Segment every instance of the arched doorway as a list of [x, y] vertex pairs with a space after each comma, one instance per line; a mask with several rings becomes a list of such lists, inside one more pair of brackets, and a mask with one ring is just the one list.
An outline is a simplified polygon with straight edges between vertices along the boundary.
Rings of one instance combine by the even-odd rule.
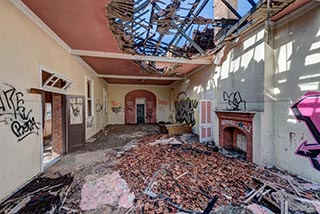
[[156, 97], [152, 92], [145, 90], [134, 90], [126, 94], [125, 99], [125, 123], [127, 124], [148, 123], [156, 123], [157, 120], [156, 115]]

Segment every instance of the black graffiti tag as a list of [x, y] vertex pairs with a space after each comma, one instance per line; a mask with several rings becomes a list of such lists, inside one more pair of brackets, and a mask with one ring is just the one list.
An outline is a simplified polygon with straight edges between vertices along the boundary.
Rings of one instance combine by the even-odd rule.
[[[18, 141], [20, 141], [24, 139], [31, 134], [39, 134], [38, 132], [39, 128], [36, 121], [35, 121], [34, 117], [31, 118], [26, 120], [21, 123], [22, 122], [17, 121], [13, 121], [11, 125], [11, 128], [16, 137], [18, 137]], [[30, 111], [31, 113], [31, 110]]]
[[184, 99], [183, 97], [183, 99], [179, 99], [175, 101], [176, 115], [176, 121], [180, 123], [181, 123], [185, 122], [186, 124], [194, 126], [196, 123], [194, 113], [194, 108], [195, 110], [198, 106], [198, 101], [194, 100], [192, 100], [189, 98]]
[[242, 110], [246, 110], [246, 101], [242, 99], [241, 95], [239, 91], [233, 92], [229, 95], [225, 90], [223, 93], [223, 100], [226, 101], [227, 106], [227, 110], [236, 111]]
[[152, 119], [153, 117], [153, 108], [151, 107], [147, 107], [146, 112], [146, 119], [149, 123]]
[[18, 91], [11, 85], [5, 84], [6, 90], [2, 90], [0, 96], [0, 117], [9, 117], [11, 125], [11, 129], [13, 133], [18, 139], [19, 142], [24, 139], [31, 134], [39, 134], [39, 127], [37, 122], [36, 122], [34, 117], [31, 117], [32, 110], [27, 111], [24, 105], [25, 102], [23, 98], [23, 93]]

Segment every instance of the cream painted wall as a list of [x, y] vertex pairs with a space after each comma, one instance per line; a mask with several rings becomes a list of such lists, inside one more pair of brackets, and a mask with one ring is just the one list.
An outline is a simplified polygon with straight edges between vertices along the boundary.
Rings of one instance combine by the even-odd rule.
[[[42, 65], [58, 73], [62, 74], [73, 82], [72, 88], [67, 93], [71, 95], [85, 95], [85, 74], [94, 80], [95, 92], [95, 99], [102, 101], [102, 88], [108, 86], [101, 80], [96, 78], [93, 74], [88, 71], [72, 56], [67, 52], [12, 5], [9, 1], [0, 0], [0, 56], [0, 86], [3, 90], [9, 87], [5, 84], [10, 84], [18, 91], [23, 93], [24, 105], [27, 111], [32, 110], [29, 117], [34, 117], [36, 122], [41, 122], [41, 100], [40, 95], [30, 94], [28, 89], [40, 87], [40, 83], [39, 66]], [[40, 172], [41, 168], [41, 132], [39, 129], [39, 134], [32, 134], [19, 142], [10, 127], [10, 115], [0, 117], [0, 200], [5, 197], [35, 175]], [[87, 129], [86, 134], [87, 139], [107, 124], [107, 115], [100, 115], [97, 113], [93, 128]], [[16, 102], [15, 95], [12, 100]]]
[[227, 103], [223, 98], [223, 92], [227, 92], [229, 96], [233, 92], [239, 91], [242, 99], [246, 101], [246, 109], [241, 104], [239, 109], [243, 110], [261, 112], [264, 108], [263, 103], [264, 95], [263, 97], [264, 87], [264, 60], [265, 56], [264, 35], [263, 25], [245, 37], [240, 39], [238, 43], [226, 54], [225, 59], [221, 65], [215, 68], [216, 74], [214, 77], [218, 91], [216, 99], [216, 107], [220, 110], [225, 110], [228, 108], [226, 104]]
[[[255, 111], [259, 112], [263, 111], [264, 107], [263, 101], [264, 97], [264, 58], [265, 54], [264, 31], [262, 27], [261, 27], [248, 35], [244, 38], [228, 51], [227, 50], [221, 65], [214, 65], [205, 67], [189, 77], [173, 86], [174, 97], [175, 99], [178, 93], [184, 91], [192, 99], [200, 100], [201, 99], [208, 99], [214, 101], [214, 110], [226, 110], [226, 101], [223, 100], [223, 92], [225, 91], [229, 94], [236, 91], [240, 92], [243, 100], [247, 102], [246, 106], [248, 111]], [[199, 134], [199, 106], [196, 110], [195, 115], [197, 124], [194, 127], [195, 133]], [[217, 122], [216, 117], [213, 121]], [[219, 138], [216, 134], [216, 140]]]
[[[190, 99], [199, 101], [202, 99], [214, 100], [216, 91], [214, 89], [216, 88], [215, 85], [216, 84], [213, 77], [214, 75], [214, 66], [206, 66], [199, 71], [184, 80], [179, 82], [172, 87], [172, 94], [173, 92], [172, 99], [172, 104], [177, 98], [177, 97], [180, 92], [186, 92], [187, 95]], [[194, 115], [196, 123], [193, 128], [193, 132], [197, 134], [199, 134], [199, 111], [200, 107], [198, 106], [194, 111]], [[175, 114], [173, 111], [172, 116], [175, 120]], [[215, 113], [212, 114], [215, 116]]]
[[[297, 101], [308, 91], [320, 91], [320, 26], [320, 6], [308, 11], [304, 10], [303, 14], [288, 23], [276, 28], [273, 33], [272, 40], [270, 45], [265, 42], [266, 35], [262, 25], [237, 43], [226, 55], [221, 66], [209, 66], [173, 86], [173, 97], [184, 90], [191, 99], [213, 99], [215, 108], [222, 110], [226, 108], [222, 95], [223, 91], [231, 92], [237, 90], [241, 93], [242, 99], [247, 100], [247, 110], [256, 112], [254, 119], [253, 138], [254, 144], [253, 161], [261, 166], [274, 165], [314, 181], [320, 182], [320, 172], [312, 167], [308, 158], [298, 156], [294, 153], [304, 140], [315, 142], [304, 122], [298, 122], [290, 109], [293, 103]], [[214, 141], [219, 142], [217, 117], [213, 120], [214, 130]], [[197, 123], [194, 127], [195, 133], [199, 133], [199, 108], [195, 114]]]
[[[110, 84], [108, 88], [108, 100], [109, 124], [125, 124], [125, 114], [124, 110], [125, 100], [125, 95], [129, 92], [133, 90], [142, 89], [147, 90], [155, 94], [157, 99], [157, 122], [162, 121], [166, 122], [170, 122], [171, 118], [170, 117], [170, 108], [169, 89], [168, 87], [154, 86], [150, 86], [128, 85], [112, 85]], [[122, 107], [122, 111], [118, 113], [112, 112], [112, 105]], [[160, 101], [167, 101], [168, 105], [161, 105]]]
[[291, 110], [291, 106], [303, 96], [307, 91], [320, 91], [320, 21], [320, 7], [318, 3], [318, 6], [310, 10], [304, 10], [302, 14], [291, 21], [279, 27], [274, 30], [274, 59], [275, 63], [273, 97], [274, 101], [274, 128], [275, 134], [274, 138], [275, 152], [275, 163], [280, 167], [307, 178], [320, 182], [320, 172], [314, 169], [307, 158], [296, 155], [295, 152], [302, 142], [306, 140], [310, 143], [314, 143], [315, 141], [305, 123], [297, 121]]

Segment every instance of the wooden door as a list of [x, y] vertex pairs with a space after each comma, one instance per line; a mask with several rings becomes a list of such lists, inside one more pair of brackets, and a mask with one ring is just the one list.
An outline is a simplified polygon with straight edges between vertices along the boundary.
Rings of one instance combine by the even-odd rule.
[[68, 153], [73, 152], [82, 148], [83, 148], [85, 141], [85, 101], [83, 96], [67, 96], [66, 99], [67, 99], [66, 104], [67, 126], [67, 141], [66, 152]]
[[213, 140], [213, 131], [212, 112], [212, 101], [210, 100], [200, 100], [200, 126], [199, 128], [200, 142], [208, 142]]

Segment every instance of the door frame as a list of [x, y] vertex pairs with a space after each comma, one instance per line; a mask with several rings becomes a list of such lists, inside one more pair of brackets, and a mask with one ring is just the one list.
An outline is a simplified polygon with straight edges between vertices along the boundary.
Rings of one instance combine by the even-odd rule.
[[82, 109], [83, 113], [83, 117], [82, 120], [84, 128], [84, 134], [83, 132], [84, 138], [84, 142], [86, 139], [86, 128], [87, 130], [86, 123], [86, 97], [81, 95], [66, 95], [64, 100], [65, 118], [65, 139], [65, 153], [68, 154], [69, 152], [69, 126], [68, 126], [70, 122], [70, 106], [68, 106], [69, 102], [68, 103], [68, 99], [73, 97], [78, 98], [80, 98], [80, 96], [83, 100], [83, 105]]
[[[199, 103], [200, 107], [199, 108], [199, 141], [200, 143], [204, 142], [213, 141], [213, 108], [213, 100], [205, 99], [201, 99]], [[206, 103], [206, 115], [207, 113], [207, 103], [210, 102], [211, 104], [211, 122], [209, 126], [208, 124], [210, 123], [205, 123], [207, 124], [203, 125], [201, 119], [202, 121], [202, 107], [201, 103], [204, 102]], [[202, 132], [201, 134], [202, 129], [205, 125], [206, 126], [205, 128], [211, 127], [211, 137], [209, 138], [207, 137], [207, 133], [206, 131], [206, 136], [204, 139], [202, 136]], [[207, 120], [207, 115], [205, 116], [206, 120]], [[207, 129], [206, 130], [207, 132]]]
[[137, 124], [137, 105], [139, 104], [143, 104], [141, 103], [136, 102], [139, 100], [143, 100], [144, 110], [144, 120], [145, 122], [143, 123], [146, 123], [146, 98], [135, 98], [135, 124]]
[[[40, 110], [40, 119], [41, 117], [40, 124], [41, 128], [40, 135], [40, 167], [41, 165], [40, 170], [42, 173], [46, 169], [54, 164], [59, 160], [60, 160], [62, 155], [66, 153], [66, 124], [66, 95], [61, 93], [57, 93], [49, 90], [40, 90], [41, 95]], [[61, 96], [61, 112], [62, 122], [61, 126], [62, 136], [62, 141], [61, 143], [63, 148], [63, 152], [49, 162], [48, 164], [44, 165], [44, 153], [43, 148], [44, 150], [43, 142], [44, 144], [43, 133], [44, 129], [43, 124], [44, 126], [44, 122], [43, 118], [46, 113], [46, 109], [44, 103], [45, 105], [45, 93], [51, 93], [53, 97], [53, 94], [57, 94]], [[52, 103], [52, 108], [51, 112], [52, 116], [52, 134], [53, 135], [54, 130], [53, 129], [53, 100]], [[53, 136], [52, 136], [52, 140], [53, 140]]]

